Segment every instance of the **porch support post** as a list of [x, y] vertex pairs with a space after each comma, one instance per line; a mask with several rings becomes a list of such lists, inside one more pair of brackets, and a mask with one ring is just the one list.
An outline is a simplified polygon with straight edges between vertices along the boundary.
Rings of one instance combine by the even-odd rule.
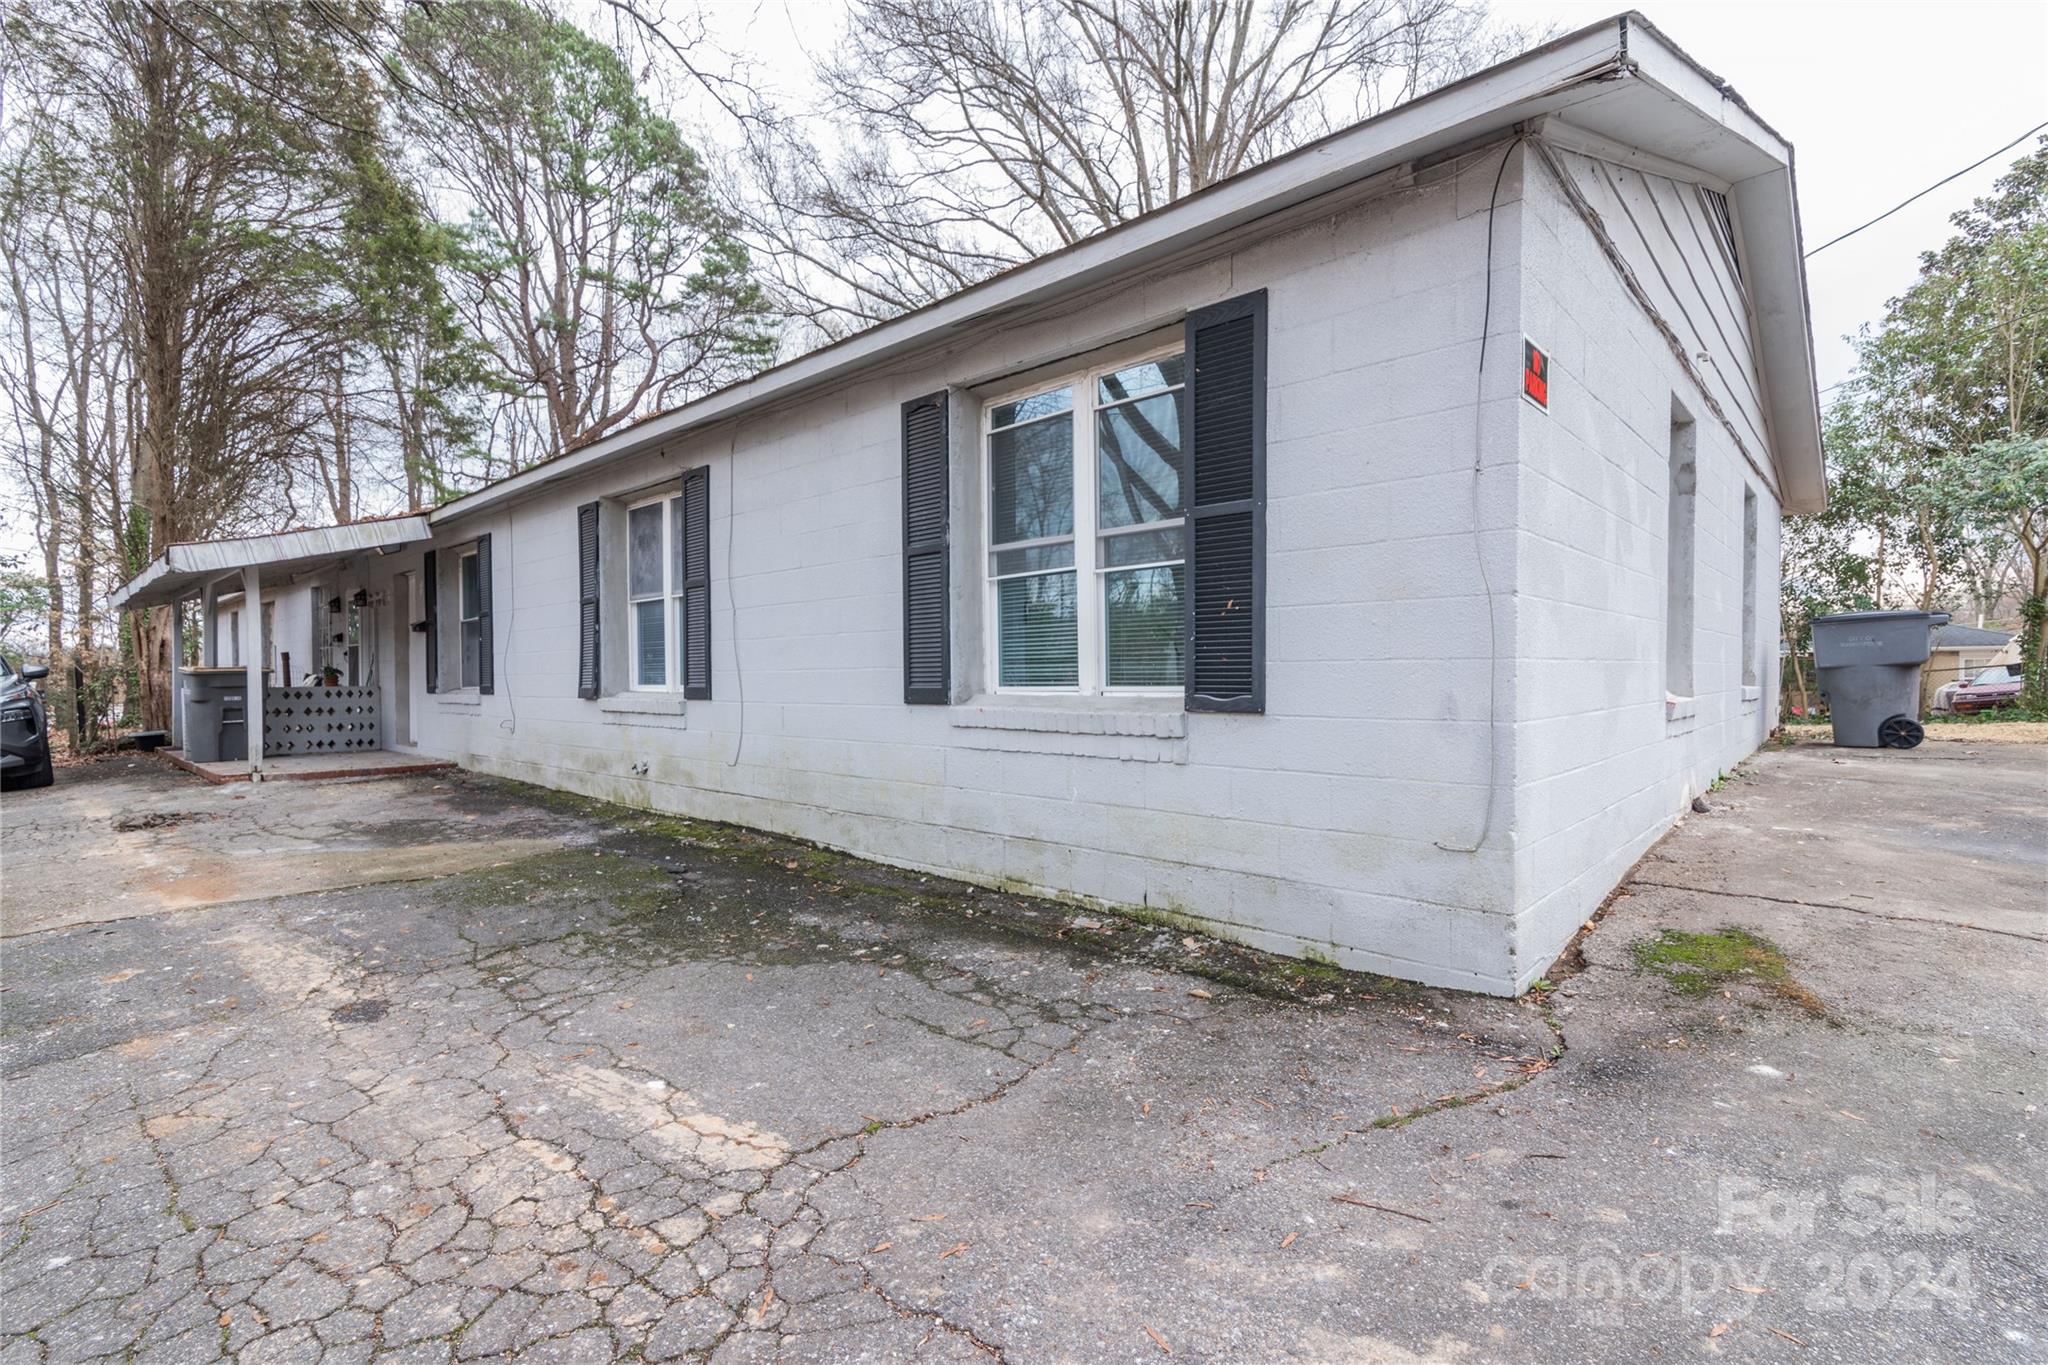
[[259, 569], [253, 564], [242, 569], [243, 615], [259, 638], [259, 643], [243, 650], [246, 671], [245, 732], [251, 780], [261, 781], [264, 725], [264, 661], [260, 645], [261, 589]]
[[175, 598], [171, 601], [172, 619], [172, 658], [170, 732], [170, 747], [182, 749], [184, 732], [183, 720], [184, 678], [184, 648], [182, 618], [182, 600]]
[[201, 588], [201, 643], [199, 663], [202, 667], [217, 667], [219, 662], [217, 611], [218, 589], [218, 580], [208, 580]]

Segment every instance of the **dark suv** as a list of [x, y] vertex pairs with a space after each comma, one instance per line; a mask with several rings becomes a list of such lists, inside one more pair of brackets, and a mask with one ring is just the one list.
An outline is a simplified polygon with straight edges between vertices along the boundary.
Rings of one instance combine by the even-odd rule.
[[0, 655], [0, 786], [43, 787], [54, 780], [46, 712], [42, 696], [31, 684], [48, 675], [48, 668], [38, 665], [17, 669], [4, 655]]

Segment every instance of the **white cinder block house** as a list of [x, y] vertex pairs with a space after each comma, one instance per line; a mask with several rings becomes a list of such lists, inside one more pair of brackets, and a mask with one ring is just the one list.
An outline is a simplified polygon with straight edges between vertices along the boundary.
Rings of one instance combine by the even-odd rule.
[[1760, 744], [1775, 715], [1779, 519], [1825, 498], [1791, 149], [1734, 94], [1634, 14], [1571, 35], [1118, 228], [432, 510], [379, 523], [175, 548], [122, 591], [131, 607], [229, 591], [306, 601], [306, 660], [356, 641], [354, 682], [374, 692], [374, 733], [354, 741], [646, 807], [760, 827], [955, 877], [1182, 915], [1232, 939], [1418, 980], [1502, 994], [1522, 991], [1693, 796]]

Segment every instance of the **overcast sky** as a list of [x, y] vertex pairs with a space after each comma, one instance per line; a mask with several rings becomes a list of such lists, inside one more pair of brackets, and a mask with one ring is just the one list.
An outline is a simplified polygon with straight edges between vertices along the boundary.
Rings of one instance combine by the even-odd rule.
[[[1810, 248], [1862, 223], [2048, 119], [2048, 2], [2022, 0], [2005, 3], [1823, 3], [1818, 0], [1646, 0], [1641, 10], [1694, 58], [1734, 86], [1761, 116], [1794, 144], [1805, 240]], [[1813, 257], [1808, 264], [1819, 386], [1833, 386], [1853, 369], [1853, 353], [1840, 338], [1882, 315], [1886, 301], [1911, 283], [1920, 253], [1946, 240], [1949, 215], [1988, 191], [1996, 177], [2030, 142], [1944, 187], [1882, 223]], [[796, 86], [806, 66], [800, 49], [829, 43], [844, 10], [838, 0], [733, 0], [715, 10], [718, 37], [759, 63], [772, 84]], [[1620, 13], [1615, 0], [1494, 0], [1494, 10], [1509, 21], [1569, 31]]]

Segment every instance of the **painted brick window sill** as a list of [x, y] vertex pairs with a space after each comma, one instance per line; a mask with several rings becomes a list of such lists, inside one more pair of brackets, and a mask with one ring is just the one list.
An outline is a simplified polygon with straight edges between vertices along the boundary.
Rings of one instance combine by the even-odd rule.
[[1668, 723], [1689, 722], [1697, 716], [1697, 699], [1693, 697], [1680, 697], [1667, 694], [1665, 716]]
[[1004, 696], [982, 696], [948, 710], [954, 727], [1079, 735], [1098, 735], [1174, 739], [1186, 737], [1186, 712], [1180, 698], [1102, 697], [1019, 698]]
[[604, 724], [678, 730], [687, 728], [687, 704], [681, 693], [627, 692], [600, 697], [597, 702]]
[[1761, 688], [1756, 686], [1744, 686], [1741, 690], [1741, 700], [1744, 705], [1754, 705], [1760, 701], [1762, 693]]
[[607, 713], [637, 715], [680, 716], [686, 713], [686, 701], [679, 693], [629, 692], [603, 696], [598, 699], [599, 709]]
[[960, 744], [970, 748], [1116, 759], [1126, 761], [1184, 763], [1186, 759], [1186, 713], [1179, 697], [1085, 697], [1027, 698], [983, 696], [948, 709], [950, 723], [960, 733]]
[[438, 709], [480, 710], [482, 705], [482, 695], [472, 691], [466, 692], [433, 694], [432, 699]]

